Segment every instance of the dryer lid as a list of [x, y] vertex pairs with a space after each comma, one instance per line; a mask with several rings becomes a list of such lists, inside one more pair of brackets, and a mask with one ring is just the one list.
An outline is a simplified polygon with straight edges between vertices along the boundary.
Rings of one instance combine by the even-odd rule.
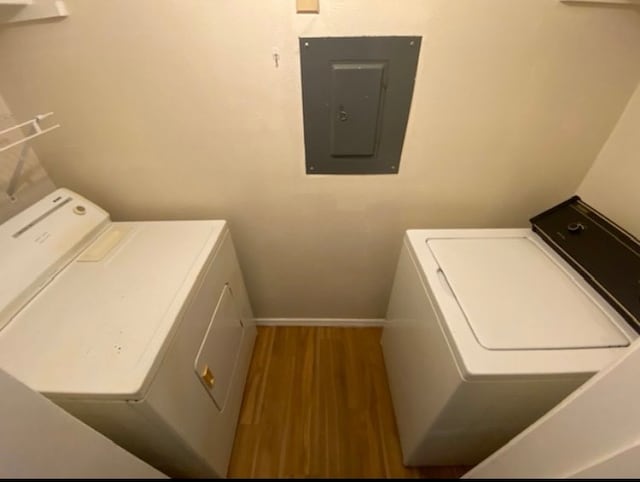
[[569, 273], [526, 236], [507, 238], [477, 238], [431, 239], [427, 242], [479, 343], [489, 350], [523, 350], [615, 347], [628, 346], [629, 342], [608, 313], [599, 306], [595, 299], [574, 282]]

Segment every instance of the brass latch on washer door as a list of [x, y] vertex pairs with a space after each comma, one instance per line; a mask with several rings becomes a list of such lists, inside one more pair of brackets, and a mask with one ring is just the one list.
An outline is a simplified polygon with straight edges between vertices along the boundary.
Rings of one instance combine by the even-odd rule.
[[209, 389], [213, 388], [213, 387], [215, 383], [215, 377], [209, 368], [206, 364], [201, 374], [202, 379], [209, 388]]

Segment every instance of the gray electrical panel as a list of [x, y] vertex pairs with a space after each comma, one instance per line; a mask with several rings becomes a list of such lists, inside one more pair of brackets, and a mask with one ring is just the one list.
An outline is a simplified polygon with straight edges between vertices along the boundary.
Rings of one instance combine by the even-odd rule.
[[401, 153], [411, 102], [421, 41], [421, 37], [402, 37], [352, 37], [300, 38], [300, 45], [306, 166], [307, 174], [377, 174], [398, 172]]

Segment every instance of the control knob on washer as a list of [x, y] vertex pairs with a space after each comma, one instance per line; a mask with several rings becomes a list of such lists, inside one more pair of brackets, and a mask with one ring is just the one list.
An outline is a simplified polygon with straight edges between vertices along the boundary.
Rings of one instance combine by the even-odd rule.
[[574, 234], [578, 234], [582, 232], [585, 228], [585, 227], [582, 223], [578, 222], [573, 222], [569, 224], [568, 223], [567, 229], [569, 233]]

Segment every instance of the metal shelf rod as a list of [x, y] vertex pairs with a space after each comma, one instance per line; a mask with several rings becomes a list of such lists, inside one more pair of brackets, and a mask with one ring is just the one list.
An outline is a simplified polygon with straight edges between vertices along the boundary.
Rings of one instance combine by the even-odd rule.
[[25, 137], [19, 140], [0, 148], [0, 153], [1, 153], [13, 147], [21, 144], [41, 135], [60, 127], [60, 125], [55, 125], [45, 129], [43, 129], [38, 132], [31, 135]]
[[41, 114], [30, 120], [4, 130], [0, 131], [0, 136], [29, 125], [33, 126], [33, 133], [7, 145], [0, 148], [0, 153], [1, 153], [11, 148], [29, 141], [34, 138], [60, 127], [59, 124], [43, 129], [40, 127], [40, 121], [52, 115], [53, 111], [45, 114]]
[[0, 137], [6, 134], [25, 127], [31, 127], [32, 133], [18, 140], [0, 148], [0, 153], [19, 145], [23, 145], [22, 149], [7, 188], [6, 193], [12, 202], [16, 200], [15, 195], [28, 152], [29, 145], [29, 141], [61, 126], [59, 124], [43, 129], [40, 124], [42, 120], [52, 115], [53, 111], [45, 114], [36, 115], [33, 119], [0, 131]]

